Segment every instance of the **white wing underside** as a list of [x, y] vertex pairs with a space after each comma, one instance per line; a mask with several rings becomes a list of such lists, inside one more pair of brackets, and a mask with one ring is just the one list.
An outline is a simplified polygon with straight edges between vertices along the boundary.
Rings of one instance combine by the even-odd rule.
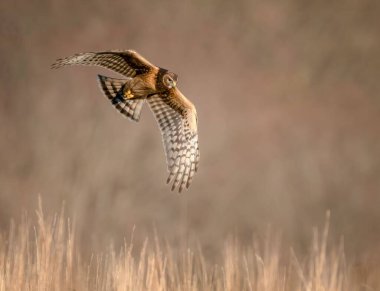
[[198, 168], [199, 158], [199, 154], [198, 137], [197, 132], [192, 132], [189, 127], [185, 117], [171, 107], [158, 95], [153, 95], [147, 99], [149, 105], [152, 111], [155, 116], [161, 131], [166, 157], [169, 176], [167, 182], [168, 183], [173, 180], [172, 190], [178, 187], [180, 193], [184, 187], [188, 188], [194, 175]]

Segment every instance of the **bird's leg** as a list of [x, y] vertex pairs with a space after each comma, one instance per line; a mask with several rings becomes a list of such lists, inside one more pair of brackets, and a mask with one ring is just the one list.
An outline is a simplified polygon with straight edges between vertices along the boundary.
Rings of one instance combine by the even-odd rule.
[[134, 95], [129, 87], [128, 89], [124, 91], [124, 98], [127, 99], [131, 99], [135, 96]]
[[135, 84], [134, 79], [131, 79], [127, 80], [122, 89], [122, 92], [123, 98], [127, 100], [130, 99], [134, 98], [135, 96], [133, 88]]
[[154, 91], [151, 86], [144, 81], [137, 77], [134, 77], [136, 78], [130, 80], [125, 83], [123, 90], [123, 96], [125, 100], [135, 99], [146, 98], [146, 96]]

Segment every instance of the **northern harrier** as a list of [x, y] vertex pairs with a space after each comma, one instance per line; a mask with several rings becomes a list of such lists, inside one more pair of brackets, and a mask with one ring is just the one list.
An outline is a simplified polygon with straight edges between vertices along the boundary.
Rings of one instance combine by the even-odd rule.
[[97, 75], [102, 91], [116, 108], [129, 119], [137, 122], [140, 117], [141, 110], [146, 100], [157, 121], [161, 131], [169, 175], [167, 183], [173, 181], [172, 190], [176, 188], [181, 192], [184, 187], [188, 188], [198, 167], [199, 159], [199, 153], [197, 127], [197, 114], [194, 106], [180, 91], [176, 86], [177, 78], [176, 74], [152, 64], [136, 52], [131, 50], [124, 51], [113, 51], [82, 53], [57, 60], [51, 67], [56, 68], [69, 65], [89, 65], [100, 66], [116, 72], [126, 77], [125, 79], [118, 79]]

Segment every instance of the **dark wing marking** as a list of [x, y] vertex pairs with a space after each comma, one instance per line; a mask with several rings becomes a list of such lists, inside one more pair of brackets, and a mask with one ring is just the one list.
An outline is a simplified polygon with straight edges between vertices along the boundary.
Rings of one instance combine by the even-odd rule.
[[98, 78], [100, 85], [101, 89], [106, 96], [112, 103], [117, 110], [126, 116], [131, 120], [138, 122], [140, 117], [142, 107], [144, 103], [144, 99], [133, 99], [127, 100], [123, 98], [123, 87], [127, 84], [130, 79], [117, 79], [104, 76], [98, 74]]
[[166, 96], [156, 94], [148, 98], [147, 100], [150, 107], [155, 116], [160, 128], [166, 155], [169, 176], [167, 181], [168, 183], [174, 179], [172, 190], [178, 187], [180, 193], [184, 187], [188, 188], [198, 167], [199, 157], [198, 134], [189, 128], [188, 118], [187, 114], [193, 114], [187, 111], [183, 114], [179, 113], [179, 111], [172, 108]]
[[59, 68], [63, 66], [74, 65], [90, 65], [103, 67], [111, 70], [123, 75], [127, 77], [132, 77], [150, 72], [153, 69], [157, 69], [154, 65], [149, 62], [139, 54], [137, 52], [130, 50], [125, 51], [117, 51], [95, 52], [81, 53], [70, 56], [65, 58], [59, 59], [52, 65], [52, 68]]

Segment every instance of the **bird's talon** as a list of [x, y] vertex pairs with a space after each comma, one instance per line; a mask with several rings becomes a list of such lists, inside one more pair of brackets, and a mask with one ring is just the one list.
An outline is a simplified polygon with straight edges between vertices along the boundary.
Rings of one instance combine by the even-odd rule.
[[134, 97], [134, 95], [129, 88], [124, 94], [125, 99], [130, 99]]

